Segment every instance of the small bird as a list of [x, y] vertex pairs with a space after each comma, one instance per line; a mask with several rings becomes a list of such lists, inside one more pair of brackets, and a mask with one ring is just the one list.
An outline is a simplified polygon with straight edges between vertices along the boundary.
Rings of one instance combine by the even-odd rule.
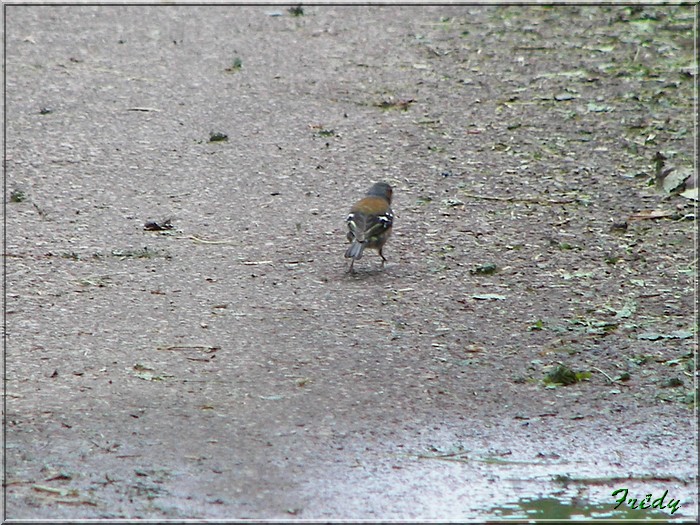
[[345, 253], [345, 258], [352, 258], [348, 272], [352, 272], [355, 261], [361, 259], [365, 248], [377, 249], [382, 261], [382, 268], [387, 260], [381, 250], [391, 234], [394, 216], [391, 207], [393, 189], [387, 182], [377, 182], [372, 186], [364, 197], [353, 205], [346, 220], [349, 230], [346, 238], [352, 243]]

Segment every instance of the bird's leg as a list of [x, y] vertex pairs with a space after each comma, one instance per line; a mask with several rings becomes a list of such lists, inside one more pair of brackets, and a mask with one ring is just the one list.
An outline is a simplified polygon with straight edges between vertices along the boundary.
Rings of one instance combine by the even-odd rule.
[[351, 257], [351, 262], [348, 270], [347, 273], [352, 273], [354, 272], [353, 267], [355, 259], [354, 256], [352, 259]]
[[381, 267], [383, 268], [385, 263], [387, 260], [384, 256], [382, 252], [382, 248], [379, 249], [379, 254], [382, 259]]

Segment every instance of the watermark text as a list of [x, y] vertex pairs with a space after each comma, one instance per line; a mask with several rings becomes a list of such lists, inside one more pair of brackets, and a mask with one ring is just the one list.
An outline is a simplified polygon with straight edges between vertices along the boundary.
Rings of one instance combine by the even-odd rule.
[[681, 507], [680, 499], [675, 499], [669, 498], [667, 504], [664, 503], [668, 494], [668, 489], [659, 497], [652, 501], [653, 494], [647, 494], [643, 499], [631, 498], [628, 499], [629, 490], [625, 488], [620, 488], [611, 493], [613, 497], [620, 495], [617, 500], [617, 504], [614, 508], [616, 509], [625, 503], [633, 509], [646, 509], [650, 508], [655, 509], [664, 509], [669, 508], [672, 515]]

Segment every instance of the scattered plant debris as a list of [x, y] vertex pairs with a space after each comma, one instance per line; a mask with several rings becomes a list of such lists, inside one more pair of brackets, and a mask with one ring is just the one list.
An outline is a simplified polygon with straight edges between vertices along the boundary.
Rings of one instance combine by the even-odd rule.
[[529, 331], [539, 331], [544, 329], [545, 327], [544, 321], [540, 319], [538, 319], [531, 325], [528, 328]]
[[680, 195], [686, 198], [697, 200], [697, 180], [692, 169], [678, 169], [674, 166], [666, 167], [667, 156], [660, 152], [656, 152], [652, 160], [654, 164], [654, 184], [659, 191], [667, 194]]
[[210, 135], [209, 142], [213, 142], [228, 141], [228, 138], [227, 134], [219, 132], [210, 132]]
[[336, 130], [332, 129], [327, 129], [321, 124], [317, 124], [308, 126], [319, 136], [324, 137], [337, 136]]
[[231, 65], [223, 70], [230, 73], [238, 72], [237, 71], [241, 70], [242, 66], [242, 62], [241, 58], [237, 57], [235, 57]]
[[171, 218], [167, 219], [159, 222], [155, 221], [147, 221], [144, 225], [144, 230], [151, 231], [159, 231], [170, 230], [175, 229], [171, 222]]
[[664, 380], [658, 385], [663, 388], [674, 388], [679, 387], [684, 385], [684, 383], [682, 379], [675, 377]]
[[453, 207], [464, 206], [464, 202], [458, 199], [454, 198], [447, 198], [442, 201], [442, 204], [447, 207]]
[[139, 363], [136, 363], [133, 367], [133, 375], [141, 379], [149, 381], [162, 381], [168, 378], [175, 377], [167, 374], [156, 374], [155, 369], [148, 365]]
[[304, 16], [304, 12], [302, 4], [298, 4], [298, 5], [290, 7], [288, 11], [292, 16], [297, 17]]
[[28, 195], [24, 190], [20, 189], [15, 189], [11, 191], [9, 201], [15, 203], [23, 202], [29, 199]]
[[642, 340], [649, 340], [653, 341], [663, 339], [688, 339], [693, 337], [693, 332], [689, 331], [682, 330], [678, 330], [668, 334], [664, 334], [653, 332], [642, 333], [637, 336], [637, 339]]
[[505, 300], [506, 296], [498, 294], [477, 294], [472, 296], [473, 299], [478, 300]]
[[493, 263], [485, 263], [487, 264], [480, 265], [470, 270], [470, 273], [476, 275], [490, 275], [496, 273], [498, 269], [497, 265]]
[[617, 221], [616, 221], [611, 225], [610, 230], [612, 232], [616, 231], [618, 232], [622, 232], [627, 231], [628, 227], [628, 223], [627, 220], [622, 219]]
[[117, 257], [121, 259], [132, 258], [152, 258], [161, 256], [162, 257], [169, 257], [169, 256], [154, 250], [150, 249], [146, 246], [145, 248], [139, 249], [111, 250], [111, 256]]
[[567, 386], [591, 378], [591, 372], [576, 372], [565, 365], [559, 364], [558, 366], [547, 374], [544, 379], [544, 383], [549, 386]]
[[416, 101], [413, 99], [400, 99], [398, 100], [388, 99], [375, 104], [375, 106], [385, 110], [396, 109], [407, 111], [410, 105]]
[[628, 220], [642, 220], [651, 219], [672, 218], [677, 216], [679, 214], [673, 210], [662, 210], [658, 209], [656, 210], [642, 210], [633, 214], [629, 216]]

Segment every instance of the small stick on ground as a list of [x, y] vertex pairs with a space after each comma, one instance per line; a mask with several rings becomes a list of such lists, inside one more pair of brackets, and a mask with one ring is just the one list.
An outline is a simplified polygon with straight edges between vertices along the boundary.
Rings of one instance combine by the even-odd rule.
[[602, 370], [596, 367], [591, 367], [595, 370], [599, 372], [605, 376], [611, 383], [615, 383], [615, 380]]
[[210, 240], [202, 239], [193, 235], [189, 235], [184, 237], [180, 237], [180, 238], [185, 239], [189, 239], [199, 243], [208, 244], [233, 244], [233, 240]]
[[539, 204], [567, 204], [576, 202], [576, 199], [558, 199], [560, 200], [543, 199], [535, 197], [503, 197], [466, 193], [462, 193], [465, 197], [486, 200], [509, 202], [523, 202]]
[[172, 346], [157, 347], [157, 349], [162, 351], [171, 350], [202, 350], [208, 352], [214, 352], [220, 349], [220, 347], [213, 346], [207, 345], [170, 345]]

